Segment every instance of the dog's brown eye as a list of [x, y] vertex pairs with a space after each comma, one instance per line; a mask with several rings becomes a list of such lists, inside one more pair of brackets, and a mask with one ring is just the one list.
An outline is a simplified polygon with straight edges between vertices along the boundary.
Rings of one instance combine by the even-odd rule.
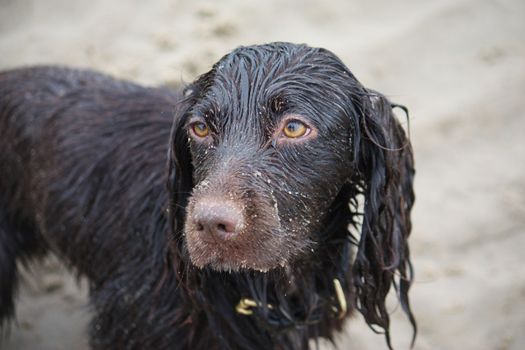
[[203, 138], [209, 135], [210, 131], [208, 126], [206, 123], [202, 122], [196, 122], [191, 125], [192, 130], [195, 135], [201, 138]]
[[289, 138], [298, 138], [303, 136], [307, 134], [307, 133], [310, 129], [303, 123], [300, 121], [296, 120], [292, 120], [288, 122], [287, 122], [283, 130], [283, 133]]

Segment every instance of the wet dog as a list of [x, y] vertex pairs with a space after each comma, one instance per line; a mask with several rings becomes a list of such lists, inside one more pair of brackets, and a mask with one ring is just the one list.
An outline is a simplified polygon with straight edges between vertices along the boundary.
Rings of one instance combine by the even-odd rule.
[[13, 298], [17, 283], [16, 262], [26, 262], [51, 250], [76, 272], [88, 278], [94, 317], [90, 329], [93, 349], [304, 349], [317, 337], [332, 339], [354, 308], [361, 312], [368, 324], [384, 329], [389, 344], [389, 318], [384, 301], [392, 285], [396, 288], [401, 304], [414, 325], [407, 292], [413, 279], [407, 240], [411, 229], [410, 214], [414, 199], [412, 185], [414, 173], [411, 144], [392, 111], [395, 106], [380, 93], [364, 88], [336, 56], [327, 50], [286, 43], [240, 47], [218, 61], [213, 68], [179, 92], [161, 88], [147, 88], [92, 72], [56, 67], [29, 68], [0, 73], [0, 317], [5, 321], [14, 315]]

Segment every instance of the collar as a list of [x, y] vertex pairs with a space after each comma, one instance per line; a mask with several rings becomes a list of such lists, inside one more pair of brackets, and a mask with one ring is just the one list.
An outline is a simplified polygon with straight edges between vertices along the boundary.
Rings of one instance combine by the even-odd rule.
[[[235, 307], [235, 311], [239, 314], [252, 317], [264, 327], [273, 333], [277, 330], [286, 330], [292, 328], [317, 324], [326, 319], [326, 309], [329, 308], [331, 312], [331, 316], [336, 319], [341, 320], [346, 316], [348, 309], [345, 293], [341, 282], [346, 280], [345, 276], [350, 265], [350, 261], [352, 240], [348, 238], [341, 242], [335, 242], [337, 245], [343, 243], [343, 245], [338, 266], [340, 270], [336, 272], [336, 276], [333, 280], [333, 290], [336, 298], [329, 297], [317, 308], [318, 312], [313, 312], [307, 315], [303, 318], [298, 319], [283, 310], [276, 305], [268, 304], [264, 304], [250, 298], [241, 298]], [[265, 314], [265, 318], [260, 316]]]
[[[346, 299], [340, 280], [336, 278], [333, 281], [333, 286], [335, 294], [335, 299], [337, 302], [337, 306], [332, 304], [331, 307], [334, 317], [340, 320], [344, 318], [348, 309]], [[236, 312], [242, 315], [250, 316], [254, 315], [254, 308], [260, 308], [265, 307], [272, 312], [278, 313], [275, 307], [271, 304], [264, 305], [255, 301], [254, 299], [246, 298], [241, 298], [235, 308]], [[301, 322], [286, 322], [284, 318], [276, 315], [281, 322], [278, 322], [280, 326], [295, 326], [299, 323], [309, 324], [309, 325], [317, 323], [321, 321], [323, 314], [317, 316], [313, 316]], [[291, 321], [290, 317], [286, 317]]]

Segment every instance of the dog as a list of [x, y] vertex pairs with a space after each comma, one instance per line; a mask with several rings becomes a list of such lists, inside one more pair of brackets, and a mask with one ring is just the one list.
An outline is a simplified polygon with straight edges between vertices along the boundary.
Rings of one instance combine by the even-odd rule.
[[288, 43], [273, 43], [238, 48], [221, 58], [211, 69], [181, 90], [143, 87], [91, 71], [57, 67], [24, 68], [0, 73], [0, 319], [4, 327], [13, 316], [17, 281], [17, 262], [25, 264], [52, 251], [74, 271], [89, 280], [90, 302], [94, 315], [90, 325], [90, 346], [94, 349], [306, 349], [320, 337], [332, 340], [355, 309], [375, 331], [382, 330], [390, 348], [389, 317], [384, 301], [392, 286], [416, 333], [408, 295], [413, 276], [407, 239], [411, 230], [410, 212], [413, 205], [413, 154], [409, 139], [392, 110], [398, 106], [379, 93], [364, 87], [334, 53], [324, 49]]

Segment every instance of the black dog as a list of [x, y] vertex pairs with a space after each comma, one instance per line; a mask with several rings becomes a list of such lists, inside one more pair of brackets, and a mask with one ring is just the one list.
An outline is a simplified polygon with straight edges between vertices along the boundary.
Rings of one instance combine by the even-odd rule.
[[[13, 297], [16, 287], [16, 264], [51, 251], [63, 258], [72, 269], [88, 278], [95, 317], [91, 325], [91, 346], [95, 349], [308, 349], [309, 339], [332, 338], [355, 307], [370, 325], [384, 329], [389, 347], [389, 318], [384, 299], [394, 285], [402, 306], [415, 327], [407, 296], [412, 277], [407, 240], [411, 228], [410, 212], [414, 199], [412, 188], [414, 171], [410, 143], [391, 110], [396, 107], [383, 96], [363, 87], [335, 55], [326, 50], [285, 43], [237, 48], [179, 94], [162, 88], [145, 88], [89, 71], [47, 67], [23, 69], [0, 73], [0, 318], [5, 321], [14, 315]], [[363, 197], [363, 210], [358, 210], [358, 197]]]

